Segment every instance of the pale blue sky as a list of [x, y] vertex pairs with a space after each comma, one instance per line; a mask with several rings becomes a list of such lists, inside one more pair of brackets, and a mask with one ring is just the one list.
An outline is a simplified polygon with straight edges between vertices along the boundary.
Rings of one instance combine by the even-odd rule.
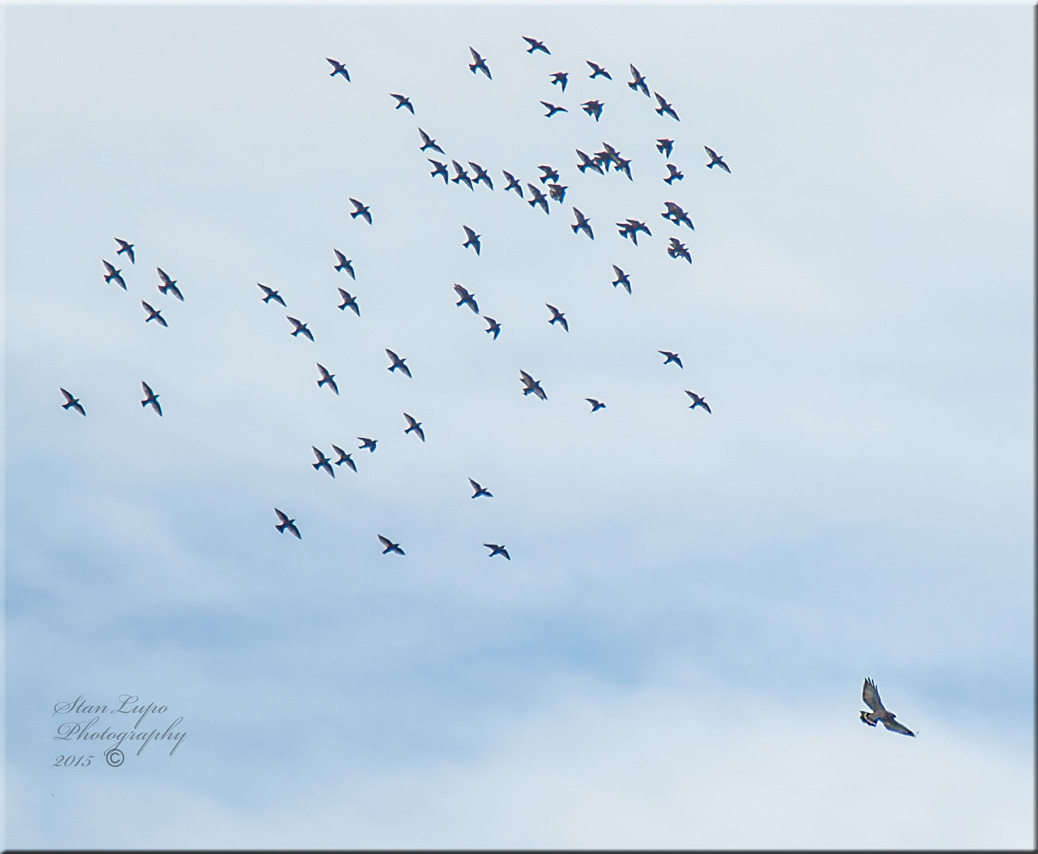
[[[365, 846], [1018, 847], [1033, 846], [1034, 174], [1033, 9], [1026, 7], [421, 6], [401, 7], [8, 7], [6, 11], [6, 846], [11, 847]], [[118, 767], [56, 768], [55, 704], [77, 698], [111, 706], [126, 692], [166, 706], [188, 734], [174, 756], [153, 744]], [[485, 165], [496, 188], [444, 186], [418, 147], [421, 126], [456, 160]], [[558, 167], [568, 195], [547, 217], [504, 190], [503, 168], [534, 184], [544, 162]], [[918, 739], [863, 727], [857, 718], [865, 675]], [[595, 153], [606, 140], [630, 158], [633, 177], [577, 173], [575, 148]], [[681, 115], [676, 123], [625, 85], [632, 62]], [[314, 472], [311, 446], [351, 450], [360, 471]], [[456, 298], [459, 281], [503, 327], [497, 342]], [[660, 137], [670, 136], [683, 180], [668, 187]], [[634, 246], [612, 224], [633, 216], [653, 229]], [[661, 219], [665, 199], [688, 209], [696, 232]], [[140, 408], [142, 379], [162, 395], [163, 418]], [[156, 265], [178, 280], [184, 303], [158, 293]], [[548, 401], [521, 395], [520, 368], [542, 380]], [[276, 533], [275, 505], [297, 519], [302, 540]], [[590, 217], [596, 240], [571, 233], [573, 204]], [[407, 358], [413, 379], [387, 372], [386, 347]], [[470, 44], [489, 61], [493, 81], [469, 73]], [[316, 342], [291, 338], [286, 313], [308, 321]], [[121, 266], [128, 290], [103, 282], [102, 258]], [[88, 417], [61, 410], [60, 386], [82, 398]], [[362, 317], [337, 310], [339, 286], [358, 296]], [[733, 174], [706, 169], [705, 144], [724, 154]], [[169, 329], [145, 325], [141, 299], [163, 310]], [[318, 361], [335, 373], [340, 395], [316, 387]], [[695, 264], [666, 257], [669, 236], [687, 243]], [[349, 218], [351, 195], [371, 205], [373, 225]], [[257, 281], [279, 288], [289, 306], [263, 305]], [[423, 422], [427, 443], [403, 434], [405, 410]], [[333, 270], [335, 247], [354, 261], [357, 281]], [[464, 223], [483, 235], [480, 257], [462, 247]], [[136, 265], [116, 258], [115, 235], [136, 244]], [[689, 411], [685, 388], [704, 394], [714, 412]], [[633, 294], [611, 286], [614, 263], [631, 274]], [[379, 532], [401, 543], [407, 556], [380, 555]], [[571, 332], [548, 325], [548, 302], [565, 311]], [[526, 54], [523, 34], [543, 39], [553, 54]], [[330, 77], [329, 55], [345, 61], [353, 81]], [[589, 80], [585, 59], [605, 65], [614, 80]], [[395, 110], [390, 91], [410, 95], [417, 115]], [[483, 542], [506, 544], [513, 560], [489, 559]], [[592, 97], [606, 105], [598, 124], [579, 108]], [[659, 349], [679, 351], [685, 369], [663, 364]], [[380, 439], [376, 453], [356, 450], [358, 435]], [[495, 493], [472, 501], [469, 476]], [[542, 99], [570, 110], [545, 120]], [[548, 78], [569, 71], [565, 94]]]

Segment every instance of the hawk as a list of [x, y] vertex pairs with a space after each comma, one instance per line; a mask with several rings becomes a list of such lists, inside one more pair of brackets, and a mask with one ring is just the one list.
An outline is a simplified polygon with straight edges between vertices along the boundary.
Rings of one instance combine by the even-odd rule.
[[860, 711], [860, 718], [862, 722], [874, 728], [880, 721], [888, 730], [915, 738], [915, 733], [895, 720], [895, 714], [887, 710], [882, 704], [878, 690], [871, 678], [865, 678], [862, 694], [864, 703], [870, 708], [871, 712]]

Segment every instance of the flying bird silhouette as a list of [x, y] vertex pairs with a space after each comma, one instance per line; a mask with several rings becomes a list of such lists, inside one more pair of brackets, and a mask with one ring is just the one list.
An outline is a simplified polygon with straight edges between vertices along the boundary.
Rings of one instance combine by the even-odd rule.
[[492, 557], [496, 555], [501, 555], [510, 561], [510, 556], [506, 550], [505, 546], [496, 544], [484, 543], [483, 545], [491, 550], [487, 557]]
[[548, 185], [549, 196], [554, 200], [561, 204], [564, 200], [566, 191], [569, 187], [557, 183], [553, 183]]
[[674, 362], [678, 367], [684, 369], [679, 354], [669, 351], [658, 350], [659, 353], [665, 356], [665, 360], [664, 365]]
[[612, 281], [614, 288], [619, 285], [623, 286], [629, 294], [632, 292], [631, 285], [628, 275], [614, 263], [613, 268], [617, 278]]
[[142, 381], [141, 385], [145, 394], [145, 398], [141, 402], [142, 407], [151, 405], [156, 413], [160, 416], [162, 416], [162, 411], [158, 399], [159, 395], [154, 393], [153, 391], [147, 383]]
[[634, 65], [630, 63], [630, 71], [632, 75], [632, 80], [628, 82], [628, 86], [633, 90], [641, 90], [645, 96], [650, 97], [650, 93], [645, 79]]
[[324, 468], [331, 477], [335, 477], [334, 469], [331, 467], [330, 460], [325, 456], [321, 450], [314, 446], [311, 447], [316, 456], [317, 462], [311, 463], [315, 470], [315, 471]]
[[711, 410], [708, 404], [704, 398], [689, 390], [685, 390], [685, 393], [694, 401], [689, 408], [693, 409], [698, 406], [704, 409], [707, 413], [711, 413]]
[[488, 324], [488, 328], [484, 331], [487, 333], [491, 333], [494, 340], [496, 340], [500, 332], [501, 327], [499, 323], [492, 318], [484, 316], [484, 318]]
[[157, 272], [162, 283], [158, 287], [159, 291], [164, 294], [170, 294], [179, 300], [184, 301], [183, 295], [176, 284], [176, 280], [172, 280], [162, 269], [157, 267]]
[[715, 164], [727, 173], [731, 173], [730, 169], [724, 161], [722, 156], [717, 154], [714, 150], [707, 146], [704, 146], [706, 152], [711, 159], [707, 166], [708, 168], [712, 168]]
[[547, 203], [547, 199], [538, 187], [528, 182], [527, 186], [530, 191], [532, 198], [527, 203], [532, 207], [539, 205], [541, 206], [546, 214], [550, 214], [549, 208]]
[[345, 66], [337, 60], [327, 57], [326, 60], [333, 66], [333, 70], [329, 76], [341, 75], [348, 81], [350, 81], [350, 76]]
[[80, 401], [69, 392], [63, 388], [59, 388], [65, 398], [65, 403], [61, 404], [62, 408], [67, 411], [73, 409], [80, 413], [81, 415], [86, 416], [85, 408], [81, 405]]
[[634, 219], [629, 218], [623, 223], [615, 223], [619, 228], [619, 232], [622, 237], [631, 239], [636, 246], [637, 244], [637, 236], [639, 231], [642, 231], [651, 237], [651, 232], [648, 228], [645, 223]]
[[294, 519], [290, 519], [284, 512], [275, 507], [275, 512], [281, 522], [275, 526], [278, 531], [283, 534], [286, 530], [293, 534], [298, 539], [302, 539]]
[[674, 164], [666, 163], [669, 173], [668, 177], [663, 179], [665, 183], [671, 184], [676, 180], [683, 180], [684, 175]]
[[559, 106], [553, 104], [542, 100], [540, 102], [547, 110], [545, 117], [550, 118], [560, 112], [569, 112], [566, 108]]
[[523, 199], [523, 192], [520, 180], [516, 178], [509, 172], [503, 169], [502, 171], [508, 183], [504, 191], [514, 190]]
[[474, 61], [468, 66], [474, 75], [478, 69], [482, 71], [488, 79], [492, 79], [491, 73], [485, 61], [476, 50], [470, 46], [469, 49]]
[[405, 412], [403, 414], [409, 426], [404, 431], [405, 434], [413, 432], [420, 438], [423, 443], [426, 442], [424, 432], [422, 429], [421, 423]]
[[314, 336], [308, 328], [307, 324], [302, 322], [295, 318], [290, 316], [286, 319], [294, 325], [294, 330], [290, 333], [293, 337], [297, 337], [300, 333], [311, 341], [314, 341]]
[[657, 139], [657, 148], [659, 152], [663, 153], [665, 157], [670, 158], [673, 149], [674, 140], [666, 138]]
[[583, 110], [590, 116], [593, 116], [597, 122], [600, 118], [603, 110], [603, 105], [600, 101], [594, 100], [590, 100], [585, 102], [581, 105]]
[[431, 177], [441, 176], [443, 178], [445, 185], [449, 182], [449, 176], [446, 164], [431, 158], [427, 158], [430, 163], [434, 165], [434, 170], [430, 173]]
[[679, 122], [680, 120], [676, 112], [673, 108], [671, 104], [666, 101], [659, 93], [654, 93], [659, 105], [656, 109], [656, 112], [662, 116], [665, 114], [669, 115]]
[[104, 277], [105, 282], [108, 283], [114, 280], [125, 290], [127, 289], [126, 283], [121, 276], [121, 270], [116, 268], [106, 260], [102, 259], [106, 270]]
[[141, 304], [147, 313], [146, 323], [154, 319], [161, 327], [168, 327], [168, 323], [161, 315], [161, 311], [156, 309], [142, 299]]
[[126, 253], [132, 264], [135, 264], [134, 244], [131, 244], [124, 240], [119, 238], [114, 238], [120, 247], [117, 251], [117, 255]]
[[355, 297], [353, 296], [347, 291], [341, 288], [337, 288], [343, 301], [338, 307], [341, 310], [345, 310], [347, 307], [353, 310], [358, 317], [360, 316], [360, 310]]
[[354, 206], [355, 210], [350, 213], [351, 218], [355, 219], [359, 216], [363, 217], [368, 223], [369, 225], [372, 224], [372, 217], [369, 206], [358, 200], [351, 197], [349, 200]]
[[557, 322], [561, 323], [562, 327], [568, 332], [568, 324], [563, 313], [554, 306], [550, 304], [546, 304], [552, 314], [552, 318], [549, 320], [549, 324], [553, 325]]
[[437, 144], [436, 140], [431, 137], [422, 129], [418, 128], [422, 141], [421, 151], [432, 150], [445, 155], [445, 153], [442, 148]]
[[686, 246], [675, 237], [671, 237], [669, 246], [667, 250], [668, 254], [671, 257], [676, 259], [680, 257], [685, 259], [691, 264], [693, 260], [689, 251]]
[[588, 168], [592, 169], [600, 174], [605, 174], [600, 162], [595, 158], [591, 157], [577, 148], [576, 152], [581, 162], [576, 166], [581, 173], [585, 173]]
[[568, 80], [568, 73], [564, 72], [556, 72], [551, 75], [551, 81], [552, 85], [560, 85], [563, 92], [565, 91]]
[[344, 271], [348, 273], [352, 279], [356, 280], [355, 272], [351, 260], [346, 258], [342, 252], [337, 249], [333, 249], [337, 262], [334, 266], [335, 271]]
[[384, 547], [382, 554], [384, 555], [390, 552], [394, 552], [403, 556], [405, 553], [397, 542], [395, 543], [379, 533], [378, 538]]
[[273, 289], [261, 283], [257, 283], [258, 287], [262, 290], [265, 295], [263, 299], [263, 303], [268, 303], [272, 300], [284, 306], [286, 305], [283, 299], [280, 295], [279, 291]]
[[681, 206], [671, 201], [664, 202], [666, 210], [660, 213], [662, 217], [670, 220], [679, 226], [683, 223], [687, 224], [690, 229], [694, 231], [694, 226], [687, 213]]
[[339, 395], [339, 391], [337, 385], [334, 380], [334, 374], [329, 373], [325, 367], [319, 363], [315, 363], [320, 373], [320, 379], [316, 382], [319, 388], [323, 385], [328, 385], [331, 390], [337, 395]]
[[410, 370], [405, 364], [406, 360], [405, 358], [401, 358], [394, 352], [386, 347], [385, 351], [391, 360], [392, 364], [386, 369], [391, 372], [399, 369], [409, 378], [413, 377]]
[[468, 291], [462, 285], [455, 283], [454, 289], [460, 298], [456, 306], [468, 305], [475, 314], [479, 314], [479, 310], [473, 294]]
[[536, 51], [540, 51], [550, 56], [550, 52], [542, 41], [530, 37], [522, 36], [523, 40], [527, 42], [529, 46], [526, 52], [532, 55]]
[[523, 391], [524, 396], [533, 393], [542, 400], [546, 400], [547, 396], [540, 384], [540, 381], [535, 380], [530, 374], [520, 369], [520, 374], [521, 380], [525, 387]]
[[491, 493], [477, 482], [471, 478], [467, 478], [474, 491], [473, 495], [470, 497], [473, 499], [483, 496], [484, 497], [493, 497], [492, 493]]
[[577, 221], [571, 227], [575, 235], [580, 230], [584, 231], [590, 239], [594, 240], [594, 235], [591, 227], [590, 222], [580, 210], [574, 206], [573, 209]]
[[410, 100], [407, 96], [398, 94], [390, 93], [392, 97], [396, 99], [397, 103], [395, 109], [398, 110], [402, 108], [407, 108], [414, 116], [415, 110]]
[[364, 437], [357, 437], [363, 443], [358, 447], [361, 449], [368, 449], [370, 453], [374, 452], [376, 448], [378, 440]]
[[597, 411], [606, 407], [606, 404], [602, 402], [592, 398], [586, 398], [586, 401], [591, 404], [591, 412], [593, 413]]
[[351, 454], [346, 453], [343, 449], [333, 444], [331, 447], [338, 457], [333, 463], [338, 467], [344, 463], [355, 472], [357, 472], [357, 468]]
[[549, 165], [541, 165], [537, 167], [544, 173], [539, 179], [543, 185], [549, 181], [558, 182], [560, 177], [558, 171]]
[[588, 76], [591, 80], [599, 76], [603, 76], [611, 80], [611, 76], [607, 70], [596, 63], [591, 61], [586, 61], [586, 64], [592, 69], [592, 73]]
[[470, 190], [474, 190], [474, 188], [470, 177], [464, 167], [455, 160], [452, 160], [452, 164], [456, 172], [456, 176], [450, 180], [455, 183], [464, 183]]
[[477, 255], [480, 255], [480, 239], [481, 235], [476, 234], [473, 229], [466, 225], [462, 225], [467, 238], [462, 247], [472, 247], [475, 251]]
[[881, 722], [887, 730], [915, 738], [915, 733], [896, 720], [895, 714], [888, 711], [882, 704], [877, 687], [871, 678], [866, 678], [864, 683], [862, 696], [865, 703], [871, 710], [870, 712], [860, 711], [860, 720], [870, 726], [874, 727]]
[[490, 190], [494, 189], [492, 180], [488, 173], [478, 164], [472, 161], [468, 161], [469, 164], [475, 172], [476, 176], [473, 182], [475, 184], [482, 182], [486, 184]]

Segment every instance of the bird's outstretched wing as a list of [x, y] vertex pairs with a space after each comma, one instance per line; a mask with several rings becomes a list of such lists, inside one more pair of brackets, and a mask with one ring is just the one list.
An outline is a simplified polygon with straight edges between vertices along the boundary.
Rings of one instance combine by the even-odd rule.
[[887, 711], [882, 704], [878, 690], [874, 682], [870, 678], [866, 678], [863, 687], [862, 698], [866, 705], [874, 712], [885, 713]]
[[888, 719], [883, 719], [882, 722], [886, 729], [901, 734], [913, 737], [915, 737], [915, 733], [893, 718]]

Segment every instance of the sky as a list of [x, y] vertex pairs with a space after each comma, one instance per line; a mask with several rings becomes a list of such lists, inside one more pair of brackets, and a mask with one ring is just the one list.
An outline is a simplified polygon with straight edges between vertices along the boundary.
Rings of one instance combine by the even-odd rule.
[[[325, 847], [1033, 848], [1034, 844], [1034, 10], [1028, 6], [373, 6], [5, 6], [4, 291], [5, 842], [6, 847]], [[916, 739], [859, 722], [865, 676]], [[630, 160], [631, 176], [577, 171], [577, 148], [592, 155], [608, 142]], [[428, 157], [486, 167], [494, 190], [434, 178]], [[545, 163], [568, 190], [546, 213], [526, 203]], [[627, 84], [631, 62], [678, 113], [678, 122]], [[313, 445], [333, 458], [332, 443], [351, 454], [358, 470], [315, 471]], [[662, 219], [665, 200], [687, 209], [695, 230]], [[616, 230], [629, 217], [652, 230], [635, 245]], [[486, 57], [493, 79], [469, 71], [470, 45]], [[158, 267], [176, 280], [184, 301], [158, 291]], [[521, 369], [541, 382], [548, 399], [522, 394]], [[481, 314], [456, 304], [455, 282], [474, 292]], [[142, 406], [142, 380], [159, 393], [162, 416]], [[387, 347], [406, 358], [412, 378], [388, 370]], [[589, 217], [595, 238], [572, 231], [574, 205]], [[276, 507], [295, 520], [302, 538], [277, 531]], [[120, 268], [127, 289], [104, 281], [103, 259]], [[339, 394], [318, 385], [318, 362], [335, 374]], [[693, 263], [666, 254], [671, 236], [688, 246]], [[723, 155], [731, 174], [707, 167], [706, 145]], [[404, 432], [406, 411], [422, 422], [426, 442]], [[308, 323], [314, 342], [292, 336], [289, 315]], [[339, 287], [356, 296], [361, 316], [340, 309]], [[334, 269], [336, 248], [353, 261], [356, 279]], [[525, 199], [505, 190], [504, 169], [522, 179]], [[466, 224], [482, 236], [480, 254], [462, 246]], [[62, 387], [80, 399], [87, 417], [63, 408]], [[263, 302], [258, 282], [278, 290], [288, 306]], [[372, 223], [350, 216], [353, 197], [370, 206]], [[570, 331], [549, 324], [549, 303], [564, 311]], [[421, 126], [446, 152], [419, 151]], [[612, 285], [615, 264], [629, 274], [633, 292]], [[169, 328], [147, 321], [141, 300], [160, 310]], [[552, 53], [528, 53], [522, 35], [541, 39]], [[605, 105], [597, 123], [580, 105], [592, 98]], [[409, 95], [416, 113], [396, 109], [391, 92]], [[327, 56], [345, 63], [351, 80], [332, 75]], [[712, 411], [689, 407], [688, 389], [706, 398]], [[382, 555], [381, 533], [406, 552]], [[131, 264], [112, 238], [135, 244]], [[494, 494], [473, 499], [470, 477]], [[590, 79], [590, 59], [613, 77]], [[567, 108], [547, 119], [541, 100]], [[669, 161], [685, 176], [664, 184]], [[565, 93], [549, 76], [569, 72]]]

